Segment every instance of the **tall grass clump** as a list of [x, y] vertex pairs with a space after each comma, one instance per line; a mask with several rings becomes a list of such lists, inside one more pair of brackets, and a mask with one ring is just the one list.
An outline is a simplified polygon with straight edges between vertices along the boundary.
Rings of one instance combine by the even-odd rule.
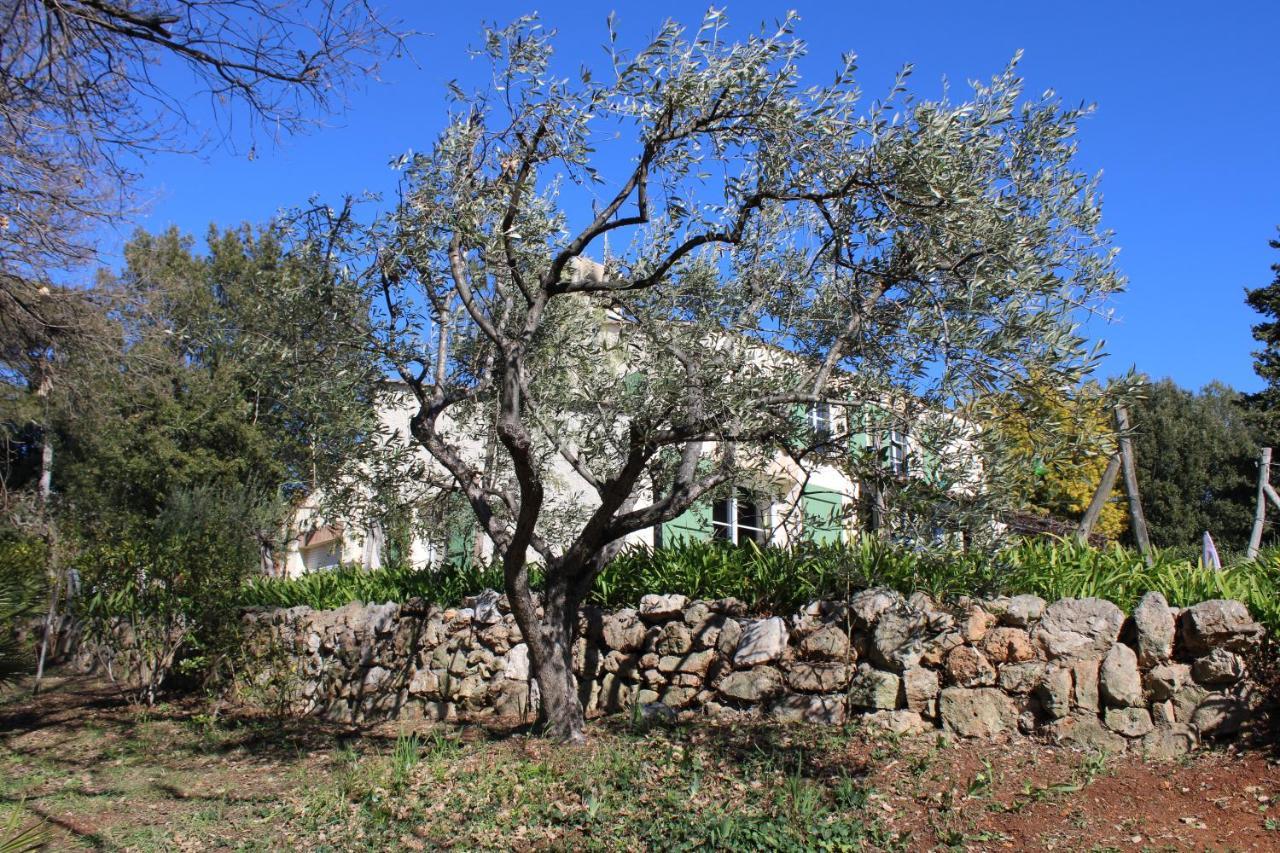
[[[587, 601], [608, 608], [634, 606], [647, 593], [677, 593], [698, 599], [738, 598], [755, 613], [788, 613], [817, 598], [839, 599], [869, 587], [889, 587], [907, 595], [920, 590], [943, 602], [962, 595], [980, 597], [1032, 593], [1048, 599], [1095, 597], [1107, 599], [1129, 611], [1146, 591], [1161, 591], [1173, 606], [1187, 606], [1213, 597], [1242, 600], [1271, 631], [1280, 633], [1280, 550], [1267, 551], [1255, 561], [1234, 560], [1221, 570], [1202, 567], [1194, 555], [1173, 551], [1158, 551], [1149, 567], [1137, 552], [1119, 546], [1097, 549], [1072, 539], [1039, 538], [1019, 540], [993, 552], [911, 547], [867, 537], [848, 543], [824, 544], [801, 543], [785, 547], [734, 546], [719, 542], [691, 542], [658, 549], [640, 546], [623, 551], [597, 578]], [[244, 605], [330, 609], [355, 601], [376, 603], [420, 598], [449, 606], [486, 588], [502, 589], [502, 572], [497, 565], [463, 563], [430, 570], [396, 566], [370, 571], [349, 566], [290, 579], [256, 579], [245, 586], [241, 598]]]
[[243, 606], [277, 607], [307, 606], [316, 609], [332, 609], [354, 602], [374, 603], [403, 602], [416, 597], [444, 605], [457, 604], [466, 596], [488, 588], [502, 589], [503, 580], [500, 566], [468, 562], [430, 569], [416, 568], [406, 565], [393, 565], [374, 570], [347, 565], [330, 570], [315, 571], [290, 579], [256, 577], [242, 588], [240, 599]]

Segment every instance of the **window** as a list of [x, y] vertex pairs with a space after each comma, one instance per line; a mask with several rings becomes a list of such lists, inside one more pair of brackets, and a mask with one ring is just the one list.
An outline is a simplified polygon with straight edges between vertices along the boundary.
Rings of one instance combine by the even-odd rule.
[[726, 497], [716, 501], [713, 507], [712, 520], [712, 534], [714, 539], [740, 544], [749, 540], [762, 544], [766, 543], [767, 506], [745, 490], [737, 489], [732, 497]]
[[327, 544], [302, 549], [304, 568], [308, 572], [339, 567], [341, 561], [340, 542], [335, 541]]
[[834, 432], [831, 408], [829, 402], [822, 401], [809, 404], [806, 410], [806, 423], [815, 445], [820, 446], [826, 445], [830, 440]]
[[330, 525], [316, 528], [307, 533], [303, 539], [300, 550], [305, 569], [308, 572], [340, 566], [342, 555], [342, 542], [343, 530], [341, 525]]
[[888, 468], [893, 474], [906, 477], [909, 473], [909, 452], [907, 435], [905, 431], [896, 429], [890, 429], [886, 437], [886, 444]]

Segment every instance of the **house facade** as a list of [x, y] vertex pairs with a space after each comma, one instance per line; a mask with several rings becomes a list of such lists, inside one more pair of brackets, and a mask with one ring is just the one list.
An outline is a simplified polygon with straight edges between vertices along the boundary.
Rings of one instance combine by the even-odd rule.
[[[855, 457], [865, 466], [869, 458], [891, 482], [928, 481], [934, 478], [938, 451], [897, 418], [885, 417], [886, 407], [855, 406], [833, 399], [798, 409], [796, 421], [816, 450], [801, 461], [782, 453], [758, 460], [749, 479], [700, 500], [672, 521], [628, 535], [627, 544], [659, 548], [682, 542], [711, 541], [778, 547], [804, 541], [826, 544], [851, 541], [869, 526], [874, 509], [868, 488], [855, 477]], [[488, 560], [493, 553], [492, 543], [471, 524], [465, 506], [451, 521], [419, 530], [405, 541], [391, 542], [379, 523], [361, 524], [324, 515], [320, 496], [314, 496], [297, 509], [283, 562], [283, 573], [290, 577], [349, 564], [375, 569], [392, 562], [404, 562], [422, 569], [458, 559]], [[390, 394], [380, 413], [386, 435], [428, 466], [434, 464], [423, 449], [415, 446], [408, 427], [417, 405], [405, 388]], [[592, 504], [592, 492], [567, 463], [561, 463], [548, 475], [549, 502]], [[468, 445], [477, 456], [485, 451], [479, 439]], [[424, 492], [420, 500], [439, 498]], [[967, 488], [962, 482], [951, 488]]]

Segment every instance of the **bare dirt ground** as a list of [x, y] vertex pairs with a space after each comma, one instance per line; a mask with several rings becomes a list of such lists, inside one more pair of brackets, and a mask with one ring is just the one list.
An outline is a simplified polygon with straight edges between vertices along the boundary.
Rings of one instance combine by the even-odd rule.
[[560, 750], [515, 725], [392, 724], [357, 729], [239, 712], [212, 717], [207, 706], [188, 698], [149, 708], [131, 704], [101, 680], [54, 678], [39, 698], [19, 689], [0, 699], [0, 824], [17, 810], [21, 824], [44, 824], [50, 849], [169, 850], [233, 849], [372, 850], [391, 849], [1280, 850], [1280, 757], [1267, 738], [1205, 750], [1170, 764], [1145, 763], [1138, 757], [1091, 755], [1022, 738], [996, 743], [949, 743], [936, 737], [896, 738], [860, 727], [657, 725], [616, 718], [595, 722], [586, 748]]

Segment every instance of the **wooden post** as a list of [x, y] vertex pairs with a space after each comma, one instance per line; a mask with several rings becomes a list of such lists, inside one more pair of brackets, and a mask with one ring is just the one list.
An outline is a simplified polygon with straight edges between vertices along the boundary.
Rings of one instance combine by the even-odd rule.
[[1259, 461], [1258, 483], [1256, 500], [1254, 521], [1246, 554], [1247, 559], [1256, 559], [1260, 548], [1265, 518], [1267, 497], [1266, 490], [1269, 483], [1269, 470], [1271, 462], [1272, 448], [1266, 447], [1261, 449]]
[[1142, 509], [1133, 451], [1129, 435], [1130, 425], [1126, 408], [1122, 405], [1116, 405], [1115, 412], [1121, 461], [1125, 488], [1128, 498], [1130, 521], [1135, 541], [1146, 562], [1149, 566], [1153, 564], [1153, 560], [1145, 517]]
[[1100, 516], [1101, 512], [1114, 489], [1115, 483], [1121, 466], [1120, 453], [1116, 452], [1109, 460], [1100, 482], [1080, 523], [1077, 530], [1077, 535], [1080, 540], [1087, 543]]

